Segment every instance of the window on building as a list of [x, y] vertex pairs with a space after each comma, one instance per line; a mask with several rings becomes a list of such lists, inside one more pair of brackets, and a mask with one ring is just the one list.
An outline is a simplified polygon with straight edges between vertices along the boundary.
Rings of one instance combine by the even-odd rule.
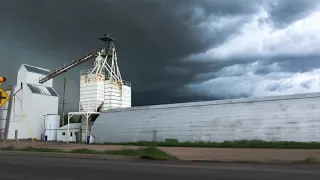
[[65, 134], [65, 132], [62, 132], [63, 137]]
[[72, 137], [72, 132], [70, 132], [70, 136]]

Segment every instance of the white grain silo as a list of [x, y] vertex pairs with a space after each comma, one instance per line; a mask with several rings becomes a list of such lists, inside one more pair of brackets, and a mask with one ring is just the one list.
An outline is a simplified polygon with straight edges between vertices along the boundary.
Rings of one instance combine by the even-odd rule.
[[56, 114], [46, 114], [48, 115], [44, 115], [45, 130], [44, 135], [44, 139], [48, 141], [56, 141], [57, 139], [57, 132], [60, 127], [60, 115]]
[[92, 69], [86, 70], [81, 71], [80, 76], [80, 95], [79, 112], [91, 112], [104, 111], [110, 109], [118, 108], [131, 107], [131, 86], [130, 82], [123, 81], [120, 72], [118, 64], [117, 57], [116, 49], [113, 43], [113, 38], [105, 37], [100, 39], [108, 43], [107, 50], [103, 50], [99, 52]]
[[49, 80], [43, 84], [39, 84], [39, 78], [49, 73], [49, 70], [24, 64], [18, 69], [17, 82], [14, 88], [14, 92], [12, 108], [11, 114], [12, 116], [10, 120], [8, 132], [8, 139], [28, 139], [32, 138], [39, 139], [44, 139], [44, 120], [43, 116], [47, 114], [58, 114], [59, 98], [58, 94], [53, 88], [53, 80]]
[[122, 90], [122, 108], [132, 107], [131, 106], [131, 83], [126, 81], [123, 81]]
[[104, 100], [104, 75], [100, 73], [101, 74], [93, 74], [91, 73], [92, 69], [90, 70], [84, 70], [80, 72], [80, 96], [79, 111], [92, 112], [97, 112], [99, 107], [103, 104]]
[[122, 108], [131, 107], [131, 86], [130, 82], [123, 81], [120, 72], [118, 64], [117, 57], [116, 49], [113, 43], [113, 39], [105, 36], [99, 39], [107, 43], [107, 48], [101, 50], [95, 60], [93, 68], [88, 70], [84, 70], [80, 72], [80, 93], [79, 112], [85, 113], [86, 119], [81, 119], [81, 127], [82, 131], [81, 138], [83, 142], [86, 142], [86, 138], [91, 131], [91, 129], [94, 119], [90, 114], [94, 114], [94, 112], [98, 112], [105, 111], [109, 109]]

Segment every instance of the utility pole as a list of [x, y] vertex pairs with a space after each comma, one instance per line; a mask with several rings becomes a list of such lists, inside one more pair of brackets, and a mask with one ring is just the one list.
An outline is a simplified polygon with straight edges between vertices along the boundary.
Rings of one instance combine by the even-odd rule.
[[6, 144], [8, 137], [9, 125], [11, 116], [13, 103], [14, 93], [14, 87], [16, 86], [12, 85], [10, 87], [10, 97], [8, 106], [7, 110], [7, 114], [5, 126], [4, 137], [4, 141]]
[[65, 106], [66, 102], [65, 104], [66, 90], [67, 76], [67, 74], [65, 71], [64, 76], [64, 88], [63, 95], [62, 110], [61, 125], [62, 126], [66, 125], [64, 123], [65, 108]]

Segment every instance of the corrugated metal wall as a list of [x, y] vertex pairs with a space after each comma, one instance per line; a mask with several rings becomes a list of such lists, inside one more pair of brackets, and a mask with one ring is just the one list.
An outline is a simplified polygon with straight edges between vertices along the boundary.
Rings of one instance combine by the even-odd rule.
[[99, 116], [93, 126], [92, 130], [92, 134], [95, 138], [95, 142], [121, 142], [144, 141], [163, 141], [166, 139], [176, 139], [181, 142], [186, 141], [212, 141], [219, 142], [227, 140], [258, 139], [264, 140], [307, 141], [320, 141], [320, 93], [305, 94], [286, 96], [270, 97], [251, 99], [226, 100], [166, 105], [130, 108], [121, 110], [111, 110], [104, 113]]

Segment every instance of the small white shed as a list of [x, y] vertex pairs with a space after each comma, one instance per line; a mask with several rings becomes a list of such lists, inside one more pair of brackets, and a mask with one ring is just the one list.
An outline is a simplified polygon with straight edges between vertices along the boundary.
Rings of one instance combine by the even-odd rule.
[[[80, 134], [81, 127], [81, 123], [70, 123], [69, 126], [69, 134], [70, 132], [69, 141], [72, 142], [76, 142], [80, 140], [80, 138], [81, 132]], [[67, 136], [68, 130], [68, 125], [64, 125], [66, 126], [60, 127], [57, 131], [57, 141], [67, 142], [68, 134]]]

